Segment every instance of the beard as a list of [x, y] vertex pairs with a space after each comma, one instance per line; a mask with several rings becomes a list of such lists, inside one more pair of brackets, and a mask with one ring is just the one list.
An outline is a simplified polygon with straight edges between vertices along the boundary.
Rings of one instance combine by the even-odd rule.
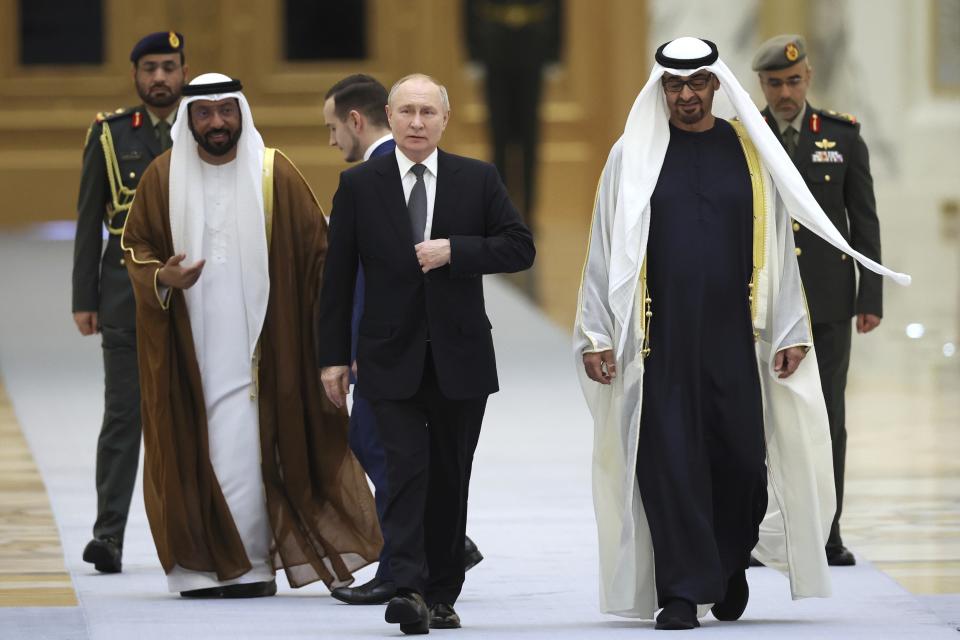
[[145, 87], [138, 82], [136, 84], [137, 93], [144, 104], [157, 108], [166, 108], [176, 103], [180, 98], [180, 92], [174, 90], [165, 84], [157, 84]]
[[350, 140], [350, 146], [345, 151], [344, 155], [347, 162], [356, 162], [363, 159], [363, 151], [361, 148], [361, 144], [358, 138], [351, 133], [349, 134]]
[[[210, 130], [201, 135], [194, 129], [192, 123], [190, 123], [190, 129], [193, 136], [200, 147], [213, 156], [222, 156], [228, 153], [235, 148], [242, 133], [242, 124], [239, 124], [236, 131], [232, 132], [228, 129], [222, 128]], [[227, 138], [224, 142], [216, 143], [209, 138], [217, 134], [226, 134]]]
[[[675, 111], [677, 119], [682, 123], [690, 125], [698, 123], [705, 117], [706, 113], [702, 101], [698, 99], [683, 102], [678, 101], [675, 106]], [[691, 113], [684, 111], [683, 107], [691, 106], [695, 105], [699, 107], [697, 110]]]

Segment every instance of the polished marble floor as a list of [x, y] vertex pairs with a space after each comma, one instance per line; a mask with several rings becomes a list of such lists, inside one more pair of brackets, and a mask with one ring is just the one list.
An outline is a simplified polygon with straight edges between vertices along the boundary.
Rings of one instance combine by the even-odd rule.
[[[846, 493], [843, 527], [845, 541], [915, 594], [960, 594], [960, 241], [944, 237], [937, 218], [931, 215], [894, 215], [917, 206], [894, 188], [880, 186], [877, 195], [882, 215], [884, 263], [913, 275], [913, 285], [907, 288], [885, 282], [884, 320], [879, 328], [867, 336], [854, 335], [847, 398], [848, 451]], [[572, 327], [589, 223], [582, 211], [559, 211], [539, 230], [537, 291], [544, 313], [562, 328]]]
[[[43, 241], [27, 234], [0, 234], [0, 295], [11, 304], [0, 318], [0, 369], [11, 404], [0, 397], [0, 434], [3, 442], [0, 481], [0, 570], [0, 627], [0, 637], [109, 638], [136, 635], [143, 638], [202, 630], [200, 637], [241, 637], [266, 614], [279, 616], [277, 637], [316, 637], [296, 621], [315, 615], [332, 635], [383, 637], [379, 611], [338, 606], [317, 586], [251, 607], [215, 606], [218, 613], [166, 596], [138, 495], [133, 506], [122, 577], [99, 576], [79, 559], [93, 513], [93, 452], [102, 389], [99, 344], [77, 336], [68, 314], [70, 242]], [[926, 336], [907, 338], [904, 327], [913, 320], [912, 309], [892, 307], [877, 334], [856, 339], [848, 402], [850, 436], [845, 538], [862, 562], [856, 569], [835, 569], [836, 598], [790, 603], [782, 580], [767, 569], [750, 575], [755, 593], [742, 630], [758, 637], [938, 637], [960, 622], [960, 448], [960, 357], [945, 357], [942, 346], [954, 328], [934, 313], [925, 315]], [[489, 282], [488, 299], [497, 342], [503, 391], [491, 400], [474, 483], [470, 528], [489, 558], [471, 575], [462, 606], [476, 637], [595, 637], [593, 632], [625, 637], [649, 629], [641, 624], [607, 618], [596, 612], [596, 552], [589, 488], [590, 425], [570, 371], [565, 322], [552, 323], [501, 284]], [[562, 306], [544, 296], [549, 318], [563, 316]], [[555, 275], [551, 286], [558, 301], [570, 296]], [[735, 634], [734, 628], [710, 624], [703, 631]], [[544, 237], [540, 256], [553, 255]]]

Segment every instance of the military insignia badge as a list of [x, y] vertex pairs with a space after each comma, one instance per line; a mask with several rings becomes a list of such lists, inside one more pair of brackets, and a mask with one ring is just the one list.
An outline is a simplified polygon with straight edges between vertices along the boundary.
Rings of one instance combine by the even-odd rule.
[[[840, 152], [833, 150], [823, 150], [819, 151], [813, 152], [812, 157], [812, 162], [817, 163], [843, 163], [843, 156]], [[818, 147], [821, 143], [817, 143]]]
[[175, 32], [169, 32], [169, 36], [168, 38], [170, 46], [175, 50], [179, 48], [180, 44], [180, 40]]
[[821, 127], [820, 118], [817, 113], [813, 113], [810, 117], [809, 123], [811, 131], [815, 134], [819, 133]]
[[791, 42], [786, 45], [784, 52], [786, 59], [791, 62], [795, 62], [799, 57], [799, 49], [795, 43]]
[[828, 150], [833, 149], [837, 143], [826, 138], [823, 139], [814, 143], [819, 149]]
[[143, 116], [142, 112], [138, 111], [133, 114], [132, 118], [131, 125], [133, 129], [137, 129], [141, 127], [143, 120]]

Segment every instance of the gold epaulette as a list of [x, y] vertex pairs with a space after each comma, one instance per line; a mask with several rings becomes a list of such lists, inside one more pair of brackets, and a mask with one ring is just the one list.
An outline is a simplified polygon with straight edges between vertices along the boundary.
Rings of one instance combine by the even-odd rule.
[[124, 115], [129, 115], [131, 111], [125, 108], [119, 108], [113, 111], [103, 111], [97, 112], [93, 123], [88, 127], [84, 141], [84, 148], [88, 144], [93, 127], [106, 121], [114, 119]]
[[132, 110], [127, 108], [118, 108], [111, 112], [102, 112], [98, 114], [98, 117], [102, 116], [102, 120], [112, 120], [116, 119], [125, 115], [130, 115], [132, 112]]
[[853, 115], [848, 113], [842, 113], [831, 110], [822, 110], [822, 116], [851, 125], [856, 125], [858, 122], [857, 118]]

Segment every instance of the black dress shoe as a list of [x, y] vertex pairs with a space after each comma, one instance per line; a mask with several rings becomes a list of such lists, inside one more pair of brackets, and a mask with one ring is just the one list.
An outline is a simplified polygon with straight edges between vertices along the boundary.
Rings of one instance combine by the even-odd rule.
[[354, 587], [337, 587], [331, 591], [332, 597], [340, 601], [348, 604], [369, 605], [386, 603], [396, 595], [396, 587], [393, 582], [383, 581], [376, 577], [365, 584]]
[[856, 562], [854, 555], [846, 547], [842, 546], [836, 547], [830, 547], [826, 549], [827, 561], [828, 565], [833, 566], [854, 566]]
[[429, 634], [430, 613], [421, 595], [415, 592], [404, 592], [398, 594], [389, 601], [385, 613], [385, 622], [393, 624], [399, 624], [401, 631], [405, 634]]
[[103, 573], [117, 573], [121, 572], [122, 566], [122, 549], [117, 538], [110, 536], [92, 539], [85, 547], [82, 558], [86, 562], [94, 564], [95, 569]]
[[218, 598], [222, 596], [222, 587], [211, 587], [209, 588], [205, 588], [189, 590], [179, 592], [180, 596], [186, 598]]
[[465, 536], [464, 572], [468, 571], [481, 562], [484, 558], [475, 543], [467, 536]]
[[437, 603], [430, 607], [430, 614], [429, 627], [432, 629], [454, 629], [461, 628], [461, 620], [451, 604]]
[[667, 601], [661, 612], [656, 619], [655, 629], [662, 630], [689, 630], [700, 626], [697, 616], [697, 609], [695, 604], [683, 599], [678, 598]]
[[724, 600], [713, 605], [711, 611], [717, 620], [726, 621], [734, 621], [741, 617], [746, 607], [749, 597], [749, 589], [744, 569], [734, 573], [729, 579]]
[[180, 596], [186, 598], [249, 598], [274, 596], [277, 591], [275, 580], [237, 584], [181, 591]]
[[221, 597], [226, 598], [247, 598], [268, 597], [273, 596], [277, 593], [276, 581], [274, 580], [228, 585], [221, 587]]

